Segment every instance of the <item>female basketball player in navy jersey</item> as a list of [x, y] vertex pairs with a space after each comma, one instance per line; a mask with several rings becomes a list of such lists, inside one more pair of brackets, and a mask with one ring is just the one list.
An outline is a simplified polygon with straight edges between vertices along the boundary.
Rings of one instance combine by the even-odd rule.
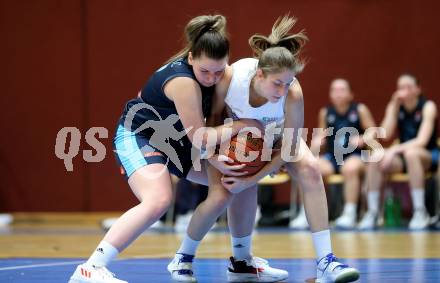
[[[153, 74], [137, 99], [130, 100], [126, 105], [114, 138], [115, 151], [120, 162], [122, 171], [128, 179], [128, 183], [140, 203], [123, 214], [112, 226], [87, 262], [78, 266], [69, 282], [118, 283], [127, 282], [118, 279], [105, 267], [113, 259], [145, 230], [162, 216], [172, 202], [172, 192], [170, 173], [196, 181], [203, 181], [200, 176], [207, 173], [194, 171], [191, 155], [194, 133], [198, 130], [203, 130], [205, 125], [204, 118], [208, 116], [211, 107], [215, 85], [222, 78], [228, 60], [229, 44], [225, 29], [226, 21], [222, 15], [200, 16], [193, 19], [187, 24], [185, 31], [187, 46], [180, 52], [170, 59], [168, 63]], [[248, 126], [258, 127], [259, 123], [252, 120], [240, 120], [228, 126], [234, 135], [241, 129]], [[227, 170], [230, 174], [241, 175], [232, 171], [243, 166], [231, 166], [213, 162], [223, 170]], [[215, 127], [219, 144], [223, 126]], [[202, 145], [207, 143], [203, 140]]]
[[[332, 81], [330, 87], [330, 104], [320, 109], [318, 120], [318, 128], [323, 129], [332, 128], [332, 134], [328, 135], [323, 131], [313, 137], [311, 145], [311, 151], [315, 154], [319, 152], [322, 145], [325, 145], [325, 151], [318, 160], [320, 167], [320, 171], [324, 178], [332, 174], [339, 173], [344, 176], [344, 208], [342, 213], [335, 221], [336, 227], [348, 229], [354, 228], [356, 224], [357, 212], [357, 204], [359, 200], [361, 183], [361, 179], [366, 167], [364, 163], [361, 159], [361, 151], [365, 143], [363, 132], [367, 129], [376, 126], [374, 120], [368, 107], [364, 104], [353, 101], [353, 94], [350, 84], [346, 79], [339, 78]], [[291, 221], [290, 228], [307, 228], [308, 226], [303, 206], [302, 205], [299, 215]], [[336, 138], [339, 130], [346, 130], [349, 128], [357, 131], [358, 135], [351, 135], [349, 139], [345, 134], [342, 138]], [[354, 148], [353, 152], [346, 154], [341, 154], [341, 150], [348, 147], [350, 143]], [[343, 164], [337, 162], [343, 159]]]
[[[228, 281], [233, 282], [275, 282], [287, 278], [287, 272], [270, 268], [265, 260], [253, 257], [251, 253], [251, 237], [257, 204], [256, 183], [263, 177], [278, 170], [281, 166], [285, 165], [290, 175], [296, 179], [302, 188], [306, 211], [313, 235], [313, 240], [317, 257], [317, 282], [350, 282], [359, 278], [359, 271], [341, 263], [333, 256], [332, 252], [325, 192], [317, 161], [303, 140], [296, 145], [298, 130], [283, 138], [283, 141], [292, 140], [292, 146], [283, 145], [280, 150], [272, 156], [272, 160], [253, 176], [241, 177], [233, 176], [212, 167], [208, 168], [210, 191], [206, 201], [199, 205], [192, 218], [186, 235], [174, 259], [168, 266], [173, 275], [177, 269], [181, 271], [181, 280], [194, 281], [190, 265], [180, 265], [182, 257], [193, 257], [201, 240], [217, 218], [227, 206], [233, 249], [233, 256], [228, 271]], [[255, 35], [250, 38], [250, 44], [258, 59], [249, 58], [240, 60], [230, 67], [226, 67], [225, 74], [216, 87], [217, 94], [225, 99], [219, 99], [219, 102], [224, 101], [231, 116], [240, 119], [248, 118], [260, 120], [263, 124], [268, 120], [287, 129], [298, 129], [303, 127], [303, 98], [301, 86], [294, 76], [302, 70], [303, 65], [298, 55], [306, 38], [303, 33], [288, 35], [289, 30], [293, 27], [296, 19], [285, 17], [276, 22], [269, 37]], [[280, 155], [284, 152], [294, 153], [297, 149], [301, 157], [297, 162]], [[239, 219], [243, 221], [241, 225], [232, 225]], [[229, 217], [241, 213], [241, 217]], [[222, 109], [223, 105], [217, 104], [218, 109]]]
[[397, 89], [387, 106], [384, 118], [381, 125], [385, 129], [387, 140], [393, 137], [397, 129], [399, 133], [399, 143], [385, 150], [385, 155], [381, 161], [369, 163], [366, 176], [368, 192], [368, 210], [359, 224], [359, 229], [367, 229], [376, 228], [379, 209], [379, 191], [383, 183], [385, 174], [408, 171], [413, 207], [413, 216], [409, 223], [409, 229], [416, 230], [427, 228], [430, 222], [430, 218], [425, 206], [425, 172], [429, 170], [435, 171], [438, 165], [440, 152], [437, 143], [437, 123], [438, 111], [434, 102], [424, 97], [416, 77], [410, 74], [402, 74], [397, 81]]

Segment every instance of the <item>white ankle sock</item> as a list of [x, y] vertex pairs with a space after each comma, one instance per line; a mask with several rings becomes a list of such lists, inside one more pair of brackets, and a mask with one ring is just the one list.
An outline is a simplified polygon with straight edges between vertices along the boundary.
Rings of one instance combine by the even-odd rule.
[[327, 230], [329, 229], [321, 231], [312, 233], [313, 243], [315, 248], [315, 252], [317, 256], [318, 261], [330, 253], [332, 253], [331, 241], [330, 230]]
[[344, 207], [343, 213], [344, 215], [348, 215], [352, 216], [352, 215], [356, 216], [357, 210], [357, 204], [353, 203], [351, 203], [347, 202]]
[[113, 246], [109, 243], [102, 240], [96, 249], [90, 257], [87, 262], [88, 265], [91, 265], [100, 267], [107, 266], [109, 262], [115, 258], [119, 253], [119, 251]]
[[242, 260], [247, 259], [251, 257], [251, 253], [252, 235], [247, 236], [238, 238], [234, 237], [231, 236], [231, 240], [233, 249], [233, 256], [235, 260]]
[[426, 210], [425, 205], [425, 190], [423, 189], [415, 188], [411, 190], [411, 192], [413, 208], [414, 211], [419, 210]]
[[371, 212], [377, 215], [379, 210], [379, 195], [380, 197], [379, 191], [369, 191], [368, 194], [368, 208], [369, 212]]
[[198, 247], [199, 246], [201, 241], [197, 241], [192, 239], [188, 234], [185, 234], [184, 238], [178, 251], [176, 252], [178, 253], [191, 255], [195, 255], [196, 252]]

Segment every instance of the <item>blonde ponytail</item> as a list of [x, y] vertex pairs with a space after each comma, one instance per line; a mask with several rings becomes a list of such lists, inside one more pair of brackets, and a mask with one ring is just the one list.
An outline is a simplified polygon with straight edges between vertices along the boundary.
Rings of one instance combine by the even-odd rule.
[[256, 34], [250, 37], [249, 43], [255, 55], [259, 60], [259, 67], [266, 73], [273, 73], [283, 71], [284, 69], [288, 69], [297, 73], [301, 72], [304, 67], [304, 63], [302, 59], [298, 58], [300, 52], [305, 43], [308, 39], [303, 30], [295, 34], [288, 34], [295, 24], [297, 20], [296, 18], [286, 15], [277, 19], [272, 28], [271, 34], [267, 37], [260, 34]]

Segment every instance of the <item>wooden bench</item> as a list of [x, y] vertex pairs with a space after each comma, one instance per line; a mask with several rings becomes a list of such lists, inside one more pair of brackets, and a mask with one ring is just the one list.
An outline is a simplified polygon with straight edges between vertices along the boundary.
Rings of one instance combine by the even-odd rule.
[[[268, 175], [259, 181], [258, 184], [262, 186], [269, 186], [283, 184], [291, 180], [290, 176], [287, 173], [283, 172], [272, 176]], [[295, 182], [291, 182], [290, 205], [290, 211], [289, 213], [291, 218], [295, 216], [297, 210], [298, 190], [298, 186]], [[324, 178], [324, 183], [329, 186], [336, 185], [342, 185], [344, 181], [344, 178], [342, 174], [333, 174]], [[394, 173], [389, 176], [388, 182], [395, 183], [404, 183], [409, 181], [409, 176], [405, 173]], [[425, 174], [425, 179], [429, 179], [433, 177], [435, 173], [429, 172]], [[365, 191], [365, 184], [363, 181], [363, 186], [362, 191], [366, 192]], [[329, 218], [334, 219], [334, 215]], [[336, 211], [333, 211], [337, 214], [340, 214]], [[363, 206], [367, 205], [364, 202]]]
[[273, 185], [282, 184], [287, 182], [290, 181], [290, 177], [287, 173], [283, 172], [273, 175], [268, 175], [262, 179], [257, 183], [260, 185]]
[[[341, 184], [344, 182], [344, 178], [342, 174], [333, 174], [323, 179], [326, 184], [332, 185]], [[397, 183], [408, 182], [409, 178], [408, 174], [404, 173], [394, 173], [389, 176], [388, 181]], [[425, 174], [425, 179], [429, 179], [433, 176], [433, 172], [429, 172]]]
[[[343, 206], [343, 201], [342, 192], [336, 189], [339, 185], [339, 189], [344, 182], [344, 178], [342, 174], [334, 174], [324, 178], [325, 184], [329, 186], [328, 191], [329, 195], [329, 207], [333, 207], [333, 209], [329, 211], [329, 215], [330, 219], [334, 219], [342, 212]], [[409, 183], [409, 175], [405, 173], [395, 173], [389, 175], [387, 181], [389, 184], [394, 183]], [[362, 182], [361, 186], [361, 190], [360, 209], [365, 210], [367, 205], [366, 200], [362, 196], [366, 195], [367, 188], [365, 182]], [[436, 203], [427, 204], [430, 208], [427, 207], [429, 211], [436, 211]], [[436, 174], [432, 172], [427, 172], [424, 179], [429, 180]], [[437, 198], [436, 196], [432, 201], [436, 202]], [[434, 194], [437, 189], [434, 188]]]
[[[286, 173], [282, 172], [274, 175], [273, 176], [269, 175], [265, 177], [258, 182], [259, 185], [273, 185], [282, 184], [286, 182], [290, 181], [290, 176]], [[324, 182], [329, 185], [343, 184], [344, 178], [342, 174], [333, 174], [324, 178]], [[408, 174], [404, 173], [395, 173], [390, 175], [388, 181], [393, 182], [399, 183], [404, 182], [408, 182], [409, 178]], [[425, 174], [425, 179], [429, 179], [429, 178], [433, 177], [434, 172], [429, 172]]]

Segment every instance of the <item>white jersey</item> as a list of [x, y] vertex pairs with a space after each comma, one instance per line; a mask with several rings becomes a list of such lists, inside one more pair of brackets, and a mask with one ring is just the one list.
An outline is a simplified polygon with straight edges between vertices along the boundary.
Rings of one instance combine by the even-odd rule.
[[233, 69], [233, 74], [225, 100], [228, 115], [235, 120], [243, 118], [255, 119], [261, 122], [265, 127], [270, 124], [275, 123], [277, 128], [282, 128], [284, 123], [284, 107], [286, 96], [281, 97], [278, 101], [274, 103], [268, 102], [258, 107], [254, 107], [249, 104], [250, 83], [256, 72], [257, 68], [258, 60], [253, 58], [246, 58], [238, 61], [231, 65]]

